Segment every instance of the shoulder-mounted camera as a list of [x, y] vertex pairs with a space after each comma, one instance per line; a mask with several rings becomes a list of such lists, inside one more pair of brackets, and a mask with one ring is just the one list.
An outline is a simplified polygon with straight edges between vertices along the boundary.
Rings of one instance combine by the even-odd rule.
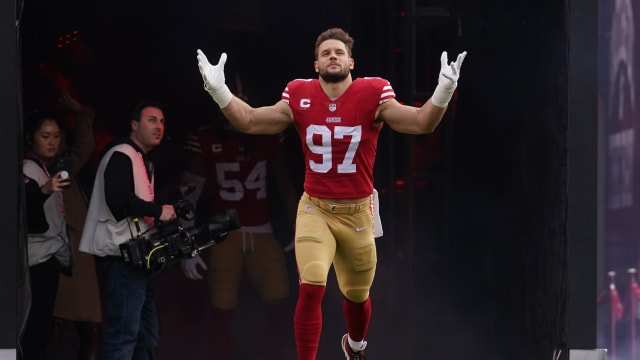
[[155, 272], [159, 271], [169, 264], [177, 260], [195, 257], [203, 250], [224, 241], [230, 231], [240, 228], [239, 218], [235, 209], [228, 209], [216, 215], [207, 223], [202, 225], [187, 227], [182, 224], [195, 218], [194, 206], [186, 200], [180, 200], [173, 205], [178, 219], [168, 223], [159, 223], [149, 231], [133, 238], [119, 245], [122, 256], [125, 262], [135, 267]]

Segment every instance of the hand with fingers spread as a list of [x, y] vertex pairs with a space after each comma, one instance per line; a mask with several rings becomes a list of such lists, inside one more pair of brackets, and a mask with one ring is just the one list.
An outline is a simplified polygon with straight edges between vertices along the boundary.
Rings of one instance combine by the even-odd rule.
[[197, 52], [198, 67], [204, 82], [204, 88], [218, 105], [222, 108], [226, 107], [232, 98], [232, 94], [227, 86], [225, 82], [224, 68], [227, 58], [227, 53], [222, 53], [218, 62], [215, 66], [211, 64], [202, 50], [198, 49]]
[[193, 258], [181, 260], [181, 267], [183, 272], [186, 277], [192, 280], [200, 280], [204, 277], [199, 273], [198, 267], [202, 268], [203, 270], [207, 270], [207, 267], [205, 263], [199, 255], [198, 255]]
[[458, 55], [455, 62], [448, 63], [448, 55], [446, 51], [443, 51], [441, 58], [441, 67], [438, 80], [438, 84], [431, 99], [433, 104], [439, 107], [446, 107], [448, 104], [457, 86], [457, 82], [459, 78], [462, 64], [467, 54], [466, 50]]

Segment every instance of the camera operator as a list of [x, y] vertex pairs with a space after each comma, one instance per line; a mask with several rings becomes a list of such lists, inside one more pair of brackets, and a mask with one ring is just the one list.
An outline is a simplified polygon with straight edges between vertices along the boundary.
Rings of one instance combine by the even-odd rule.
[[124, 262], [118, 245], [140, 235], [153, 226], [155, 220], [169, 222], [177, 219], [173, 205], [161, 205], [154, 203], [154, 168], [147, 156], [148, 152], [161, 143], [164, 133], [165, 121], [163, 108], [159, 103], [143, 102], [136, 107], [131, 118], [129, 138], [115, 141], [106, 147], [98, 167], [85, 225], [80, 244], [80, 250], [95, 256], [106, 323], [102, 360], [153, 359], [158, 337], [158, 325], [154, 294], [151, 284], [152, 277], [150, 272], [132, 266]]

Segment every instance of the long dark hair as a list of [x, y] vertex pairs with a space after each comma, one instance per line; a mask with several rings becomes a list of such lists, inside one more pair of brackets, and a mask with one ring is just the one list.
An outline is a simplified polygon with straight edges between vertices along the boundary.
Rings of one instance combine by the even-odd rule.
[[29, 152], [32, 150], [35, 133], [41, 128], [45, 120], [50, 120], [56, 123], [60, 129], [62, 137], [61, 146], [64, 146], [65, 140], [65, 129], [57, 114], [45, 111], [35, 111], [26, 115], [23, 128], [24, 139], [23, 146], [25, 152]]

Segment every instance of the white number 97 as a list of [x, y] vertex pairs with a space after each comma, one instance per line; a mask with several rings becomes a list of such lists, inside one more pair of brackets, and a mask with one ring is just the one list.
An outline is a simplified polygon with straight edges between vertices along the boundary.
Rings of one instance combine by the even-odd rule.
[[[317, 162], [311, 159], [309, 162], [310, 167], [314, 172], [327, 173], [332, 167], [332, 139], [343, 139], [347, 136], [350, 137], [350, 142], [342, 161], [337, 167], [337, 173], [352, 173], [356, 172], [356, 166], [353, 162], [354, 157], [360, 142], [362, 130], [360, 125], [355, 127], [335, 126], [333, 137], [330, 130], [327, 126], [319, 125], [311, 125], [307, 128], [306, 135], [306, 142], [311, 152], [322, 156], [322, 162]], [[314, 135], [320, 135], [321, 139], [321, 144], [314, 144], [313, 139]]]

